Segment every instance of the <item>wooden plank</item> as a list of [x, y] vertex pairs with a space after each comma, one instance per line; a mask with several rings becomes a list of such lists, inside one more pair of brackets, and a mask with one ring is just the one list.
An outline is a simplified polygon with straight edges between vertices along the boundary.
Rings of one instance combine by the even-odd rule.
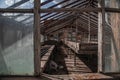
[[0, 13], [33, 13], [33, 9], [0, 9]]
[[98, 23], [99, 21], [98, 26], [98, 72], [102, 72], [103, 70], [103, 41], [104, 43], [103, 38], [104, 35], [103, 28], [105, 25], [105, 8], [104, 7], [105, 5], [103, 0], [101, 0], [99, 3], [99, 4], [98, 8], [99, 6], [102, 10], [102, 12], [99, 12], [98, 15]]
[[[71, 12], [75, 11], [80, 12], [99, 12], [103, 9], [101, 8], [57, 8], [59, 9], [56, 8], [54, 9], [39, 9], [39, 13], [45, 13], [52, 12], [50, 13], [55, 12], [59, 12], [57, 13], [64, 12]], [[33, 9], [0, 9], [0, 12], [3, 13], [33, 13]], [[120, 13], [120, 9], [110, 8], [105, 8], [105, 11], [108, 12], [115, 12]]]
[[74, 78], [72, 79], [79, 80], [79, 79], [82, 80], [111, 80], [116, 79], [117, 80], [117, 79], [112, 77], [112, 76], [107, 75], [98, 73], [84, 73], [80, 74], [72, 74], [70, 75]]
[[41, 9], [40, 11], [41, 13], [54, 12], [71, 12], [75, 11], [80, 12], [97, 12], [102, 10], [99, 8], [55, 8], [53, 9]]
[[70, 48], [76, 53], [78, 53], [79, 47], [79, 43], [74, 42], [70, 41], [65, 41], [65, 44]]
[[35, 70], [34, 68], [35, 74], [36, 75], [40, 75], [40, 70], [41, 72], [40, 68], [41, 64], [40, 66], [40, 59], [41, 61], [40, 56], [41, 56], [40, 51], [41, 50], [40, 41], [41, 40], [40, 37], [40, 16], [39, 12], [40, 4], [40, 0], [35, 0], [34, 3], [34, 66]]
[[116, 8], [105, 8], [105, 11], [108, 12], [120, 13], [120, 9]]
[[74, 58], [75, 60], [74, 55], [76, 53], [70, 52], [70, 55], [69, 53], [67, 58], [65, 58], [65, 63], [69, 74], [74, 74], [87, 73], [92, 72], [90, 68], [79, 58], [76, 56], [76, 60], [75, 62]]
[[119, 80], [119, 78], [114, 78], [111, 76], [99, 73], [73, 73], [75, 74], [63, 75], [53, 75], [50, 77], [56, 77], [61, 79], [57, 79], [55, 78], [52, 80]]

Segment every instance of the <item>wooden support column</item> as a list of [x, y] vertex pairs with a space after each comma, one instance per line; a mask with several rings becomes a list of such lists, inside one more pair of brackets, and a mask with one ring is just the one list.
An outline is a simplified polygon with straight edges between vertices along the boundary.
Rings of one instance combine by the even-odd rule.
[[[76, 22], [75, 20], [76, 30], [75, 28], [76, 35], [75, 33], [76, 39], [76, 45], [75, 48], [77, 53], [77, 43], [78, 39], [77, 41], [78, 29], [78, 24], [77, 26], [78, 22], [77, 23], [78, 19], [77, 18], [79, 16], [79, 13], [76, 13]], [[76, 54], [74, 54], [74, 64], [76, 67]], [[78, 15], [78, 16], [77, 16], [77, 15]]]
[[91, 28], [91, 23], [90, 19], [91, 21], [90, 12], [88, 15], [88, 44], [90, 41], [91, 35], [90, 26]]
[[41, 64], [40, 66], [40, 59], [41, 61], [40, 57], [41, 53], [40, 55], [40, 48], [41, 50], [40, 43], [40, 16], [39, 12], [40, 6], [40, 0], [34, 0], [34, 65], [35, 71], [34, 69], [35, 73], [36, 76], [40, 75], [40, 70], [41, 72], [40, 68]]
[[104, 0], [99, 0], [98, 8], [99, 6], [102, 10], [102, 11], [98, 13], [98, 72], [103, 72], [103, 64], [104, 66], [103, 59], [103, 41], [104, 43], [103, 39], [104, 33], [104, 29], [103, 31], [105, 24], [105, 9], [104, 5], [105, 7]]

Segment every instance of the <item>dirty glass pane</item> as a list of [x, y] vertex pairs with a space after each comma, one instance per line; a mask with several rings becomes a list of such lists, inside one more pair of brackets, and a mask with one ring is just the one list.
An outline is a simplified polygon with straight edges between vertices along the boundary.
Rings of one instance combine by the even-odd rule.
[[119, 25], [120, 21], [120, 13], [106, 13], [105, 17], [106, 25], [104, 28], [104, 34], [103, 38], [104, 42], [103, 47], [103, 57], [104, 55], [103, 60], [104, 68], [104, 72], [120, 72], [120, 23]]
[[19, 8], [17, 9], [22, 8], [28, 9], [33, 8], [34, 4], [34, 0], [0, 0], [0, 8], [10, 8], [8, 9], [13, 8], [11, 9]]
[[120, 0], [105, 0], [105, 7], [112, 8], [120, 8]]
[[33, 42], [33, 14], [27, 14], [11, 13], [3, 13], [5, 14], [0, 14], [0, 75], [33, 75], [34, 73], [34, 59]]
[[[46, 0], [41, 0], [41, 3], [45, 2], [49, 2], [48, 1], [50, 2], [40, 6], [42, 7], [40, 8], [61, 8], [66, 7], [64, 8], [69, 8], [75, 6], [73, 7], [78, 6], [79, 6], [80, 3], [85, 2], [82, 0], [52, 0], [54, 1], [50, 0], [52, 1]], [[73, 5], [73, 3], [74, 3], [74, 4]]]

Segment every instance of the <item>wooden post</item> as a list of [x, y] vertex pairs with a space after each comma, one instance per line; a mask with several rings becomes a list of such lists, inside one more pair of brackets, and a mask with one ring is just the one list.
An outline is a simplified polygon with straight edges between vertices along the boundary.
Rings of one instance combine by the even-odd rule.
[[88, 15], [88, 44], [90, 41], [91, 35], [90, 31], [91, 23], [90, 25], [91, 20], [90, 22], [91, 17], [90, 19], [90, 12]]
[[40, 66], [40, 59], [41, 61], [40, 56], [41, 56], [40, 51], [41, 47], [40, 46], [40, 16], [39, 12], [40, 6], [40, 0], [34, 0], [34, 68], [35, 74], [36, 76], [40, 75], [40, 70], [41, 72], [40, 68], [41, 64]]
[[[78, 30], [77, 19], [78, 15], [77, 17], [78, 13], [77, 12], [76, 17], [76, 23], [75, 21], [76, 29], [76, 53], [77, 51], [77, 38]], [[76, 54], [74, 54], [74, 62], [75, 64], [74, 65], [76, 66]]]
[[99, 6], [102, 10], [102, 12], [99, 12], [98, 15], [98, 72], [103, 72], [103, 66], [104, 64], [103, 59], [103, 41], [104, 43], [103, 39], [104, 33], [104, 29], [103, 31], [105, 24], [105, 9], [104, 4], [105, 6], [104, 1], [105, 0], [99, 0], [99, 3], [98, 8]]

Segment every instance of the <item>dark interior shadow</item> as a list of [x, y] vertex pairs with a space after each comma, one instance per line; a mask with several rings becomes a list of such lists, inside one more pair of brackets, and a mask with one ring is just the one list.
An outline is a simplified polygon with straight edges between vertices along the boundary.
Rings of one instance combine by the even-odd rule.
[[[57, 42], [57, 46], [56, 44], [54, 51], [53, 50], [53, 54], [50, 60], [54, 61], [58, 66], [57, 70], [50, 69], [49, 65], [50, 65], [48, 62], [47, 67], [48, 65], [47, 69], [44, 69], [48, 71], [44, 71], [44, 73], [54, 75], [63, 75], [68, 74], [67, 68], [65, 62], [65, 58], [66, 56], [63, 51], [61, 47], [63, 46], [61, 42]], [[51, 43], [52, 43], [52, 42], [51, 41]], [[61, 68], [60, 69], [60, 67], [61, 67]]]
[[98, 62], [97, 53], [95, 54], [80, 54], [76, 56], [78, 56], [80, 60], [82, 60], [85, 64], [86, 65], [91, 69], [93, 73], [96, 73], [97, 72]]

